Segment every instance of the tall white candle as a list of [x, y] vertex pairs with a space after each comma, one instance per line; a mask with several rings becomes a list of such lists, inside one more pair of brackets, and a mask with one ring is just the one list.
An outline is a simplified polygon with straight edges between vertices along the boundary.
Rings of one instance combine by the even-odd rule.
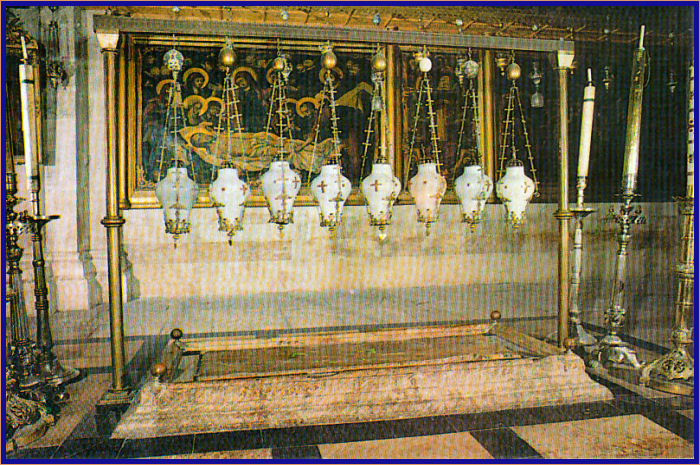
[[692, 63], [689, 67], [688, 90], [688, 111], [687, 120], [688, 124], [687, 128], [688, 132], [687, 139], [687, 190], [686, 194], [688, 198], [694, 198], [694, 66]]
[[594, 111], [595, 97], [595, 88], [592, 82], [591, 68], [588, 68], [588, 85], [584, 88], [583, 107], [581, 125], [579, 151], [578, 170], [577, 177], [588, 177], [589, 162], [591, 143], [592, 128]]
[[33, 71], [32, 67], [28, 62], [28, 54], [24, 37], [21, 37], [23, 52], [23, 61], [19, 66], [21, 113], [26, 177], [28, 196], [32, 191], [32, 179], [34, 175], [35, 166], [35, 162], [33, 146], [34, 142], [34, 109], [29, 98], [34, 92]]

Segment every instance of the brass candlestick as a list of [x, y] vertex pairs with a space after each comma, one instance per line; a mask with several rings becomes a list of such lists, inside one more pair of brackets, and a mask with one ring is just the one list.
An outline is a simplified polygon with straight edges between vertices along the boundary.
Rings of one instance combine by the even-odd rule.
[[46, 284], [45, 261], [43, 247], [43, 228], [48, 222], [58, 218], [58, 215], [44, 216], [40, 197], [41, 187], [41, 172], [35, 154], [32, 137], [36, 133], [35, 122], [28, 116], [33, 112], [28, 96], [33, 94], [34, 81], [28, 78], [33, 75], [23, 37], [23, 59], [20, 70], [22, 111], [22, 125], [24, 137], [25, 161], [32, 213], [23, 212], [18, 216], [19, 221], [28, 225], [31, 234], [33, 257], [35, 305], [37, 318], [37, 341], [39, 348], [36, 362], [38, 367], [38, 374], [41, 380], [49, 385], [58, 386], [78, 377], [79, 373], [75, 368], [63, 368], [53, 352], [53, 343], [49, 315], [48, 289]]
[[[8, 267], [8, 280], [7, 297], [10, 308], [11, 344], [10, 353], [11, 376], [16, 381], [16, 385], [19, 391], [24, 391], [40, 384], [40, 379], [36, 376], [34, 351], [36, 347], [35, 341], [31, 340], [22, 283], [22, 272], [19, 266], [24, 250], [18, 245], [19, 236], [24, 228], [19, 219], [19, 215], [14, 209], [20, 201], [16, 196], [18, 190], [17, 179], [14, 163], [13, 147], [8, 147], [8, 156], [6, 168], [6, 248]], [[12, 131], [7, 131], [9, 136]]]
[[639, 46], [634, 52], [630, 92], [628, 105], [624, 165], [622, 184], [622, 204], [618, 215], [611, 206], [609, 218], [621, 225], [618, 240], [618, 248], [610, 304], [605, 313], [605, 323], [607, 331], [592, 350], [589, 362], [592, 366], [601, 365], [631, 365], [635, 370], [641, 367], [634, 351], [617, 336], [627, 312], [623, 305], [623, 296], [626, 283], [627, 259], [631, 225], [645, 223], [646, 219], [641, 214], [641, 210], [632, 206], [637, 177], [641, 130], [642, 100], [645, 80], [646, 52], [643, 46], [644, 26], [641, 27]]
[[687, 149], [687, 176], [686, 197], [676, 199], [682, 223], [681, 245], [678, 265], [675, 271], [678, 285], [675, 303], [673, 341], [674, 348], [671, 352], [644, 366], [640, 375], [640, 383], [660, 390], [677, 394], [692, 395], [694, 386], [694, 360], [687, 347], [692, 343], [692, 331], [688, 327], [687, 317], [693, 315], [694, 305], [694, 122], [694, 65], [690, 65], [688, 78]]
[[679, 263], [675, 271], [678, 284], [676, 296], [674, 318], [674, 329], [672, 337], [674, 349], [665, 355], [643, 366], [640, 376], [640, 383], [664, 391], [676, 394], [693, 395], [694, 361], [692, 356], [688, 350], [688, 346], [692, 343], [692, 330], [688, 328], [687, 317], [693, 315], [694, 291], [694, 198], [690, 197], [677, 199], [682, 225], [681, 249]]
[[620, 225], [620, 232], [618, 236], [618, 248], [610, 304], [605, 313], [605, 325], [608, 332], [598, 341], [591, 354], [591, 365], [597, 365], [616, 364], [621, 365], [628, 364], [638, 370], [641, 366], [634, 351], [619, 338], [618, 331], [622, 326], [627, 312], [622, 303], [626, 279], [628, 247], [631, 238], [630, 231], [631, 224], [645, 224], [646, 218], [641, 213], [641, 208], [631, 206], [632, 201], [635, 196], [630, 189], [622, 194], [623, 202], [618, 215], [612, 206], [608, 217]]
[[579, 156], [577, 174], [577, 204], [570, 210], [575, 220], [575, 228], [573, 245], [572, 264], [570, 279], [569, 334], [575, 344], [582, 346], [592, 346], [596, 342], [595, 338], [586, 332], [582, 326], [579, 308], [579, 293], [583, 254], [583, 219], [596, 210], [584, 206], [584, 193], [586, 186], [589, 164], [595, 97], [595, 88], [592, 81], [592, 70], [588, 68], [588, 83], [584, 90], [579, 149]]

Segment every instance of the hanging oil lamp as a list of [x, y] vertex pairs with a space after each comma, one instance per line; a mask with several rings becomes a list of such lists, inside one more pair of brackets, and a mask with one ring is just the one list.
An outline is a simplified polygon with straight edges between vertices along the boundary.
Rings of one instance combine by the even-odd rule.
[[277, 114], [278, 140], [275, 156], [268, 169], [262, 177], [262, 187], [270, 214], [269, 222], [277, 224], [281, 234], [285, 225], [293, 222], [293, 212], [294, 201], [301, 187], [301, 180], [298, 174], [292, 170], [286, 158], [294, 149], [286, 90], [289, 75], [291, 71], [291, 65], [288, 58], [285, 54], [278, 52], [278, 56], [272, 62], [273, 85], [268, 116], [265, 139], [265, 150], [267, 155], [270, 147], [269, 140], [272, 123], [272, 115]]
[[417, 174], [408, 181], [408, 189], [415, 201], [417, 212], [417, 221], [425, 224], [426, 236], [430, 236], [430, 227], [432, 223], [438, 220], [440, 203], [445, 193], [447, 185], [445, 178], [439, 173], [439, 153], [437, 133], [429, 75], [432, 65], [427, 49], [424, 47], [422, 51], [417, 52], [415, 56], [421, 75], [419, 79], [416, 111], [409, 150], [409, 154], [413, 155], [419, 117], [424, 95], [430, 134], [431, 150], [429, 154], [422, 150], [418, 163]]
[[[503, 203], [506, 211], [506, 219], [516, 230], [522, 223], [525, 216], [525, 210], [531, 198], [537, 194], [538, 183], [536, 179], [534, 165], [525, 118], [516, 81], [521, 77], [521, 67], [512, 59], [506, 70], [506, 76], [511, 83], [504, 114], [504, 129], [502, 138], [499, 171], [500, 178], [496, 185], [496, 193]], [[517, 158], [516, 136], [516, 103], [525, 147], [530, 164], [530, 169], [534, 180], [525, 175], [524, 164]], [[506, 155], [510, 150], [510, 158]]]
[[385, 73], [387, 66], [387, 61], [383, 52], [379, 48], [371, 60], [372, 72], [371, 78], [374, 85], [372, 99], [372, 104], [367, 129], [361, 166], [364, 167], [368, 150], [371, 144], [371, 135], [374, 131], [373, 127], [377, 124], [377, 113], [381, 119], [379, 123], [381, 134], [379, 142], [379, 154], [372, 164], [371, 173], [361, 182], [361, 190], [367, 202], [367, 209], [371, 226], [378, 228], [378, 237], [382, 240], [386, 238], [386, 226], [390, 224], [392, 219], [392, 207], [401, 190], [401, 184], [398, 178], [394, 176], [392, 168], [387, 159], [388, 121], [386, 109], [385, 80]]
[[333, 151], [329, 159], [321, 168], [320, 174], [311, 182], [310, 189], [318, 204], [321, 227], [328, 227], [332, 235], [342, 220], [342, 211], [345, 202], [350, 193], [351, 187], [350, 180], [343, 175], [341, 169], [341, 159], [338, 120], [336, 112], [334, 79], [332, 70], [337, 66], [337, 58], [329, 43], [321, 48], [322, 53], [321, 57], [322, 73], [324, 77], [323, 98], [329, 101], [331, 116], [331, 130], [333, 146]]
[[[155, 194], [163, 209], [166, 234], [173, 235], [175, 248], [180, 235], [190, 233], [190, 214], [198, 195], [198, 187], [195, 181], [190, 178], [185, 163], [194, 169], [191, 154], [188, 149], [179, 143], [179, 130], [183, 127], [185, 119], [185, 113], [182, 100], [181, 87], [178, 81], [178, 76], [184, 62], [184, 56], [174, 48], [164, 54], [164, 65], [172, 72], [173, 83], [169, 88], [167, 110], [162, 137], [159, 149], [160, 155], [159, 160], [158, 179], [155, 190]], [[161, 180], [162, 168], [167, 165], [166, 175]]]
[[479, 64], [472, 60], [470, 55], [468, 60], [458, 59], [457, 75], [460, 84], [464, 84], [464, 78], [468, 79], [469, 84], [464, 93], [465, 97], [462, 110], [462, 116], [457, 147], [457, 153], [461, 156], [462, 147], [468, 112], [472, 115], [471, 147], [467, 149], [467, 161], [462, 175], [457, 178], [454, 184], [455, 192], [460, 202], [462, 221], [469, 225], [471, 231], [475, 231], [475, 226], [481, 221], [483, 209], [493, 189], [493, 182], [484, 172], [481, 164], [482, 158], [479, 141], [479, 121], [477, 95], [475, 81], [478, 74]]
[[232, 146], [234, 136], [237, 140], [239, 153], [243, 155], [245, 167], [245, 147], [242, 134], [241, 117], [238, 107], [239, 101], [236, 94], [237, 88], [232, 77], [232, 67], [237, 57], [229, 40], [219, 53], [219, 62], [226, 70], [226, 75], [224, 79], [222, 96], [223, 108], [220, 114], [213, 156], [218, 160], [224, 160], [218, 172], [216, 180], [212, 182], [210, 192], [213, 203], [217, 213], [219, 230], [227, 234], [229, 245], [232, 245], [232, 239], [236, 232], [243, 229], [242, 224], [244, 213], [245, 201], [251, 193], [248, 184], [239, 178], [238, 171], [231, 161], [233, 157]]
[[531, 96], [530, 103], [531, 108], [540, 108], [544, 107], [544, 96], [540, 91], [540, 87], [541, 81], [543, 76], [539, 69], [537, 62], [533, 62], [533, 71], [529, 75], [530, 80], [531, 80], [535, 87], [535, 91]]

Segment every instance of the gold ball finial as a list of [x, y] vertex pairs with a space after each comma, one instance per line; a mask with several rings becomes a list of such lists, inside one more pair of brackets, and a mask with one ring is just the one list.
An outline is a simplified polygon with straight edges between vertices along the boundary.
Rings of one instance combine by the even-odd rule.
[[497, 321], [501, 319], [501, 313], [499, 310], [495, 310], [491, 312], [490, 315], [491, 320]]
[[327, 48], [323, 53], [321, 59], [321, 63], [324, 68], [329, 70], [334, 68], [337, 64], [337, 57], [333, 51]]
[[513, 62], [507, 66], [506, 71], [506, 76], [508, 79], [513, 81], [519, 79], [521, 76], [521, 68], [517, 63]]
[[286, 61], [285, 58], [279, 56], [274, 59], [272, 64], [272, 68], [274, 71], [278, 71], [280, 72], [284, 70], [286, 65]]
[[178, 328], [175, 328], [171, 331], [170, 336], [173, 340], [180, 340], [183, 336], [184, 334], [182, 330]]
[[220, 65], [227, 68], [233, 66], [236, 60], [236, 55], [232, 47], [227, 43], [221, 50], [218, 57]]
[[150, 371], [151, 375], [155, 377], [159, 380], [160, 380], [164, 377], [167, 372], [167, 368], [164, 364], [160, 363], [156, 363], [151, 367]]
[[381, 52], [377, 52], [373, 57], [371, 63], [372, 69], [376, 72], [382, 72], [386, 70], [387, 66], [387, 61], [386, 56]]

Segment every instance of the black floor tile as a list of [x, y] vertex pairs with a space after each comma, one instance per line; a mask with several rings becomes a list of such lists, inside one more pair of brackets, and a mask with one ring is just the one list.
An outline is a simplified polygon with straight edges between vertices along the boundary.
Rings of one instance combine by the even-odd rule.
[[7, 454], [7, 459], [15, 460], [28, 459], [48, 459], [53, 457], [59, 446], [51, 446], [49, 447], [23, 448]]
[[510, 410], [506, 411], [490, 412], [451, 415], [447, 417], [456, 432], [472, 431], [493, 428], [503, 428], [509, 426], [514, 426], [521, 423], [524, 417], [516, 415], [515, 410]]
[[285, 428], [274, 428], [262, 430], [261, 432], [263, 447], [272, 448], [289, 448], [317, 444], [325, 442], [325, 437], [329, 434], [325, 429], [338, 427], [335, 425], [318, 425], [314, 426], [305, 426]]
[[554, 423], [609, 417], [622, 415], [620, 411], [608, 402], [601, 401], [599, 402], [593, 402], [568, 405], [546, 407], [535, 409], [532, 412], [536, 420], [533, 424]]
[[361, 441], [380, 439], [390, 439], [395, 437], [395, 432], [391, 421], [373, 421], [371, 422], [341, 424], [324, 426], [318, 436], [319, 440], [316, 444], [325, 444]]
[[258, 449], [264, 447], [263, 442], [262, 435], [260, 430], [253, 430], [249, 431], [242, 431], [222, 432], [202, 434], [197, 434], [194, 439], [193, 453], [202, 453], [214, 451], [242, 450], [245, 449]]
[[117, 458], [155, 457], [165, 455], [176, 455], [191, 454], [193, 450], [195, 435], [191, 434], [186, 435], [161, 437], [143, 439], [125, 440]]
[[393, 437], [397, 438], [401, 437], [424, 436], [449, 433], [455, 432], [455, 428], [449, 420], [448, 416], [435, 416], [428, 417], [405, 419], [388, 422], [388, 426], [393, 430]]
[[672, 397], [652, 399], [655, 403], [661, 405], [666, 408], [678, 410], [687, 410], [696, 408], [695, 407], [694, 397], [680, 396], [676, 396]]
[[81, 439], [70, 439], [63, 442], [52, 458], [59, 459], [78, 459], [82, 458], [89, 459], [108, 459], [117, 457], [124, 440], [120, 439], [98, 438], [85, 438]]
[[514, 432], [509, 428], [498, 428], [469, 432], [495, 459], [534, 458], [543, 458], [540, 454]]
[[272, 460], [297, 459], [322, 459], [320, 452], [317, 446], [313, 445], [314, 446], [307, 446], [284, 448], [274, 448], [271, 450]]

